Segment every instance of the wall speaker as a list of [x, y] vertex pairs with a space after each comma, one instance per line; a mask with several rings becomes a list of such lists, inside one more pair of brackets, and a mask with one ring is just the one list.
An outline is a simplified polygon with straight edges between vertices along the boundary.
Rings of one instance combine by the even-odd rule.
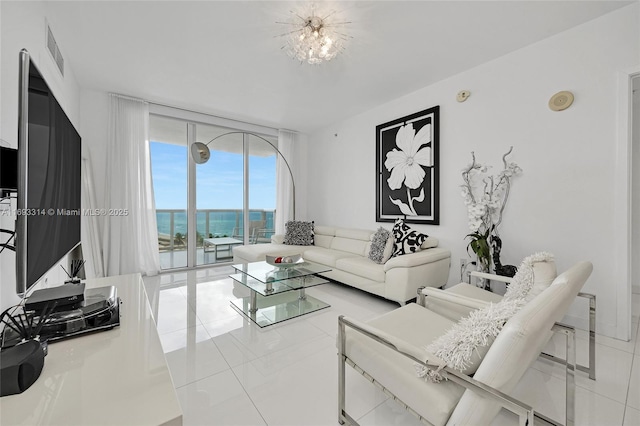
[[554, 111], [561, 111], [567, 109], [574, 102], [574, 97], [572, 93], [568, 91], [562, 91], [553, 95], [550, 99], [548, 104], [550, 109]]

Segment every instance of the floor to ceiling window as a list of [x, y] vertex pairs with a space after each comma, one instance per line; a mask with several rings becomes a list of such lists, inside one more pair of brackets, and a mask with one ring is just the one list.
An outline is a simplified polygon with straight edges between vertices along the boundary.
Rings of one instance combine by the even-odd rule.
[[[257, 137], [237, 129], [182, 119], [178, 119], [152, 114], [150, 118], [150, 140], [152, 169], [159, 237], [158, 244], [162, 269], [181, 268], [232, 261], [232, 247], [241, 244], [254, 244], [268, 242], [274, 231], [276, 195], [276, 152], [273, 147], [277, 145], [277, 136], [262, 134]], [[195, 142], [206, 143], [210, 151], [210, 158], [206, 163], [196, 164], [190, 156], [190, 147]]]
[[150, 116], [150, 150], [158, 232], [158, 245], [162, 269], [187, 267], [188, 225], [188, 162], [187, 125], [184, 121], [155, 116]]

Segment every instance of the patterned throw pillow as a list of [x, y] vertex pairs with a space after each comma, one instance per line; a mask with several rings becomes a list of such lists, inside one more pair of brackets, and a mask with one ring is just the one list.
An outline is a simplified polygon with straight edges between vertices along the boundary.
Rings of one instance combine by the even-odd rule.
[[394, 250], [392, 256], [393, 257], [416, 252], [421, 251], [421, 246], [428, 237], [428, 236], [411, 229], [408, 225], [406, 225], [402, 219], [397, 219], [392, 230], [394, 241]]
[[283, 244], [288, 245], [301, 245], [303, 246], [314, 245], [314, 222], [298, 221], [288, 221], [285, 225], [286, 230]]
[[390, 238], [391, 235], [389, 231], [381, 227], [371, 236], [371, 247], [368, 256], [371, 260], [378, 264], [382, 264], [386, 262], [385, 255], [385, 249], [387, 246], [387, 242]]

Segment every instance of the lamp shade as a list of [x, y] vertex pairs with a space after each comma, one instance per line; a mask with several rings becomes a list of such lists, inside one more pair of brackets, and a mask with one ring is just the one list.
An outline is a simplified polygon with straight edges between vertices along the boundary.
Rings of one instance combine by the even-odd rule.
[[210, 158], [210, 151], [207, 145], [201, 142], [194, 142], [191, 146], [191, 153], [194, 160], [197, 164], [202, 164], [207, 162]]

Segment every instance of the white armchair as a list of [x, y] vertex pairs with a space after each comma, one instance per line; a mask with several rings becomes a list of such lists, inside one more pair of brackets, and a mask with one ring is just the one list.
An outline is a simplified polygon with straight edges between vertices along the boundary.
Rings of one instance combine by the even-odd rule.
[[454, 325], [454, 321], [417, 304], [409, 304], [371, 321], [364, 323], [341, 316], [339, 320], [338, 341], [339, 370], [338, 375], [338, 411], [340, 423], [358, 424], [347, 412], [347, 389], [345, 379], [345, 368], [349, 365], [377, 385], [425, 423], [435, 425], [466, 425], [490, 424], [502, 406], [517, 414], [522, 425], [533, 425], [534, 409], [508, 395], [540, 353], [555, 330], [567, 335], [566, 375], [567, 379], [566, 425], [573, 424], [575, 405], [574, 371], [575, 361], [575, 334], [573, 328], [556, 324], [565, 314], [593, 270], [590, 262], [581, 262], [556, 278], [553, 283], [510, 318], [474, 368], [466, 374], [446, 366], [439, 373], [447, 379], [437, 383], [427, 381], [417, 376], [414, 368], [416, 364], [438, 370], [444, 362], [423, 349]]
[[[467, 315], [472, 311], [486, 306], [491, 303], [497, 303], [501, 301], [503, 296], [470, 284], [462, 282], [446, 289], [432, 288], [424, 288], [418, 295], [419, 303], [437, 313], [455, 321]], [[596, 347], [595, 343], [596, 323], [596, 295], [580, 292], [576, 296], [589, 300], [589, 341], [588, 345], [589, 357], [588, 366], [576, 365], [578, 370], [588, 373], [590, 379], [596, 380]], [[527, 298], [532, 299], [550, 285], [557, 276], [556, 264], [553, 260], [532, 262], [533, 284]], [[469, 282], [472, 277], [478, 279], [486, 279], [511, 283], [513, 278], [473, 271], [470, 275]], [[564, 360], [543, 352], [541, 356], [555, 362], [563, 363]], [[522, 268], [527, 259], [519, 266]]]

